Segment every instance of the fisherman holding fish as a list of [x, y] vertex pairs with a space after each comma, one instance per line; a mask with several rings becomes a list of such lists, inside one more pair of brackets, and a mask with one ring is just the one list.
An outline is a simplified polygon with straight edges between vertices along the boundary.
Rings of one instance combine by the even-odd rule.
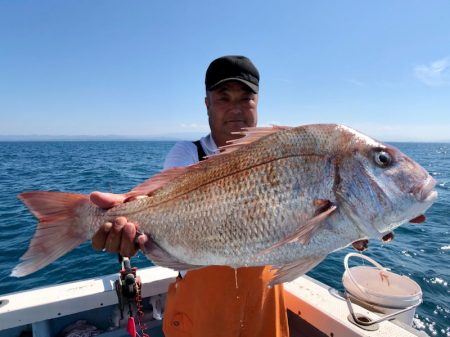
[[[257, 267], [244, 267], [235, 269], [225, 266], [210, 266], [180, 274], [176, 281], [169, 287], [163, 324], [165, 336], [272, 336], [289, 336], [282, 284], [269, 287], [269, 283], [273, 276], [269, 266]], [[179, 142], [171, 149], [164, 163], [164, 169], [192, 165], [217, 152], [219, 147], [226, 146], [227, 142], [242, 136], [233, 133], [247, 127], [255, 127], [257, 123], [257, 111], [259, 84], [259, 71], [248, 58], [241, 56], [224, 56], [213, 61], [208, 67], [205, 78], [206, 94], [205, 100], [211, 133], [196, 142]], [[104, 249], [111, 252], [119, 252], [124, 256], [133, 256], [137, 251], [134, 241], [139, 224], [128, 223], [125, 217], [119, 217], [113, 222], [105, 223], [92, 239], [92, 246], [96, 249]], [[93, 192], [90, 200], [102, 208], [110, 208], [124, 202], [124, 196], [105, 193]], [[144, 252], [151, 243], [151, 239], [142, 234], [139, 238], [140, 246]]]
[[[32, 191], [20, 193], [19, 197], [39, 221], [30, 245], [10, 275], [17, 277], [26, 276], [44, 267], [92, 237], [93, 247], [132, 256], [137, 252], [134, 242], [138, 227], [148, 235], [138, 235], [139, 247], [154, 264], [178, 270], [190, 270], [169, 287], [163, 326], [166, 336], [288, 336], [288, 329], [282, 287], [275, 285], [291, 281], [309, 271], [332, 252], [360, 242], [357, 248], [364, 249], [366, 239], [390, 240], [394, 229], [407, 222], [425, 222], [424, 212], [437, 200], [436, 182], [424, 168], [394, 147], [377, 141], [347, 126], [335, 124], [314, 124], [295, 127], [256, 127], [259, 75], [251, 61], [244, 57], [228, 56], [212, 61], [206, 73], [206, 103], [211, 133], [194, 144], [187, 142], [177, 143], [167, 157], [164, 170], [122, 195], [94, 192], [90, 196], [66, 192]], [[223, 150], [217, 155], [217, 146]]]

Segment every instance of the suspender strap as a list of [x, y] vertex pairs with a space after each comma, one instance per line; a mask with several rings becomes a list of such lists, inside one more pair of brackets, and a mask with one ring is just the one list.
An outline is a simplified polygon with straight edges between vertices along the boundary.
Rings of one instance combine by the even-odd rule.
[[[199, 161], [205, 160], [206, 154], [199, 140], [191, 142], [197, 147], [197, 150]], [[180, 278], [181, 280], [182, 276], [180, 272], [178, 274], [178, 278]]]
[[200, 142], [200, 140], [196, 140], [198, 141], [194, 141], [193, 143], [197, 148], [197, 150], [199, 161], [205, 160], [206, 154]]

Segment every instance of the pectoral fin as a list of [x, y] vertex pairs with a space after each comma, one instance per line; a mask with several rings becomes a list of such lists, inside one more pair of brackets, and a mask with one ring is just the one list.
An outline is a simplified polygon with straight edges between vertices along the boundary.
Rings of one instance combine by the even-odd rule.
[[307, 244], [316, 231], [320, 228], [320, 224], [331, 214], [338, 208], [329, 201], [328, 207], [321, 206], [322, 208], [320, 213], [316, 215], [305, 223], [300, 226], [297, 230], [282, 240], [279, 241], [257, 254], [259, 256], [266, 254], [275, 249], [286, 244], [298, 241], [303, 244]]

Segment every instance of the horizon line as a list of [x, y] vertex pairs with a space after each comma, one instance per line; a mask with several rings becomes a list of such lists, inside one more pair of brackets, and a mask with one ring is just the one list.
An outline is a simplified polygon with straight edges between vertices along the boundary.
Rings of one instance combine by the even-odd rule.
[[[95, 140], [100, 141], [179, 141], [186, 140], [190, 141], [193, 138], [203, 137], [205, 134], [201, 132], [186, 132], [178, 135], [173, 134], [155, 135], [140, 135], [136, 136], [128, 135], [113, 135], [115, 134], [107, 135], [40, 135], [36, 134], [32, 135], [0, 135], [0, 142], [7, 142], [24, 141], [22, 142], [33, 141], [91, 141]], [[450, 139], [434, 140], [422, 140], [400, 139], [395, 140], [382, 140], [382, 142], [389, 143], [393, 142], [396, 143], [450, 143]]]

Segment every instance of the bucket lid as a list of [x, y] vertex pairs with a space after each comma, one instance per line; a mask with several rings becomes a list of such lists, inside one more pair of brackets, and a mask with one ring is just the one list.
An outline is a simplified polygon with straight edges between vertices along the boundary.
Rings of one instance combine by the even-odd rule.
[[422, 292], [420, 286], [414, 281], [408, 277], [394, 273], [382, 268], [378, 263], [376, 264], [383, 269], [366, 266], [360, 266], [349, 268], [346, 263], [346, 270], [343, 275], [342, 282], [347, 292], [360, 300], [374, 304], [384, 306], [395, 308], [404, 308], [421, 301], [422, 297]]

